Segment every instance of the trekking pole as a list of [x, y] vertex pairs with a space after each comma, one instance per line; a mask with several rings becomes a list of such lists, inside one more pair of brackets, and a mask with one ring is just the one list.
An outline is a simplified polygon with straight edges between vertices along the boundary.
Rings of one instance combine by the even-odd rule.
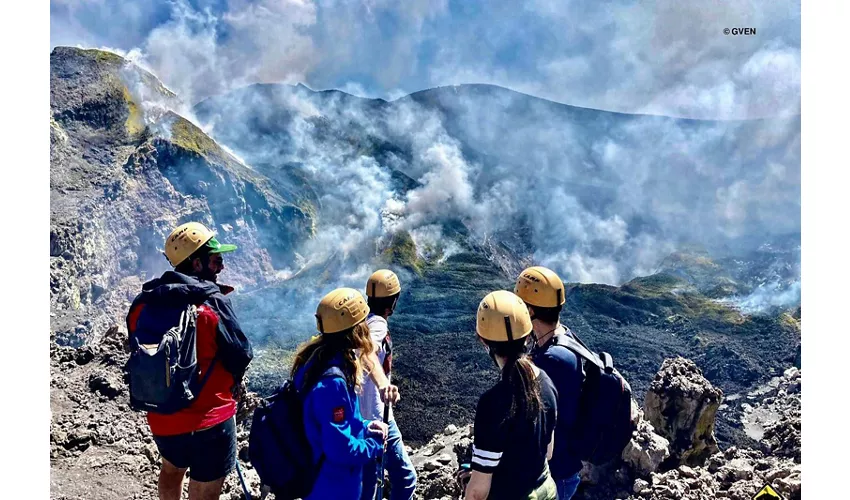
[[238, 457], [237, 456], [236, 463], [236, 469], [246, 500], [253, 500], [249, 490], [248, 489], [245, 480], [243, 476]]
[[[384, 452], [382, 453], [378, 475], [377, 487], [377, 491], [375, 500], [382, 500], [383, 496], [384, 472], [384, 459], [386, 452], [386, 447], [389, 436], [387, 431], [387, 436], [384, 442]], [[383, 422], [388, 425], [390, 406], [390, 401], [386, 402], [383, 414]]]
[[[253, 499], [247, 486], [239, 463], [238, 450], [238, 444], [237, 446], [237, 454], [235, 462], [238, 477], [240, 481], [246, 500], [253, 500]], [[244, 394], [240, 394], [237, 404], [237, 415], [241, 412], [243, 405]]]

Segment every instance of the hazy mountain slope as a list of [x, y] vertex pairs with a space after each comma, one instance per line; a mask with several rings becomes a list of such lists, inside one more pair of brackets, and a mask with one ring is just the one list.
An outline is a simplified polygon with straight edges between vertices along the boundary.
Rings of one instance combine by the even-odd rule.
[[[640, 400], [663, 358], [679, 355], [691, 358], [702, 368], [708, 379], [729, 394], [746, 392], [795, 364], [801, 340], [799, 311], [775, 311], [766, 315], [747, 315], [728, 304], [702, 294], [696, 285], [672, 274], [661, 274], [635, 279], [619, 287], [595, 284], [569, 284], [562, 321], [594, 348], [612, 353], [617, 366], [627, 377]], [[394, 381], [400, 386], [404, 399], [396, 408], [400, 426], [410, 443], [422, 444], [449, 424], [471, 421], [478, 396], [493, 383], [497, 374], [491, 361], [474, 336], [474, 314], [479, 302], [488, 291], [513, 287], [513, 276], [507, 275], [480, 252], [467, 248], [439, 263], [404, 260], [404, 252], [388, 253], [373, 263], [374, 267], [387, 265], [399, 272], [404, 288], [395, 314], [389, 319], [395, 348]], [[299, 317], [296, 305], [319, 299], [305, 293], [307, 282], [329, 289], [339, 279], [331, 268], [301, 276], [292, 281], [235, 298], [248, 332], [269, 332], [261, 341], [270, 347], [254, 363], [249, 372], [254, 389], [266, 395], [288, 375], [291, 349], [308, 338], [313, 327], [306, 314]], [[729, 418], [722, 414], [718, 419], [718, 439], [725, 444], [747, 442], [738, 419], [744, 400], [729, 401]], [[670, 272], [688, 273], [689, 266], [674, 266], [670, 261]], [[718, 265], [715, 273], [722, 274], [727, 270]], [[742, 288], [747, 285], [730, 280], [733, 285]]]
[[718, 258], [755, 250], [771, 239], [799, 240], [800, 117], [739, 121], [705, 121], [614, 113], [559, 104], [490, 85], [460, 85], [426, 90], [392, 101], [364, 99], [336, 91], [314, 92], [302, 86], [253, 85], [205, 101], [194, 107], [199, 119], [210, 127], [211, 133], [269, 176], [286, 181], [307, 179], [326, 209], [337, 210], [331, 199], [364, 206], [372, 214], [381, 214], [380, 223], [355, 225], [318, 210], [325, 225], [357, 236], [359, 241], [372, 241], [398, 229], [410, 231], [416, 242], [443, 240], [435, 229], [460, 221], [478, 244], [489, 240], [508, 244], [519, 257], [533, 258], [578, 281], [619, 284], [635, 276], [650, 274], [664, 257], [684, 245], [700, 245]]
[[233, 256], [234, 271], [230, 275], [239, 285], [265, 283], [277, 269], [291, 264], [294, 244], [313, 235], [309, 206], [299, 206], [278, 193], [270, 180], [242, 164], [187, 120], [171, 112], [143, 109], [149, 99], [175, 103], [176, 99], [154, 76], [126, 63], [121, 57], [102, 51], [57, 47], [51, 54], [51, 229], [50, 256], [51, 278], [51, 329], [67, 342], [93, 340], [124, 315], [127, 302], [139, 290], [140, 280], [160, 273], [168, 267], [160, 249], [165, 236], [176, 224], [195, 219], [214, 227], [224, 238], [240, 245], [242, 251]]
[[[610, 351], [641, 394], [663, 358], [676, 354], [694, 357], [712, 381], [731, 393], [744, 390], [793, 364], [799, 344], [799, 324], [773, 309], [767, 316], [742, 315], [732, 308], [760, 289], [792, 291], [799, 283], [799, 118], [718, 122], [622, 114], [563, 105], [489, 85], [462, 85], [425, 90], [390, 102], [356, 97], [337, 91], [314, 92], [302, 86], [254, 85], [200, 103], [194, 109], [213, 134], [272, 178], [309, 178], [318, 200], [317, 226], [340, 238], [327, 240], [327, 246], [348, 245], [349, 251], [333, 251], [330, 265], [241, 300], [254, 330], [287, 352], [313, 328], [308, 319], [298, 319], [299, 311], [313, 308], [320, 295], [308, 291], [364, 281], [368, 270], [389, 263], [402, 273], [406, 288], [392, 324], [398, 347], [396, 379], [408, 395], [398, 409], [405, 434], [417, 443], [450, 423], [471, 418], [476, 396], [493, 380], [489, 360], [474, 340], [472, 318], [479, 299], [492, 289], [510, 287], [517, 272], [530, 262], [548, 264], [572, 281], [603, 281], [615, 286], [571, 283], [564, 321], [596, 348]], [[340, 213], [356, 201], [382, 216], [375, 224], [348, 224]], [[273, 386], [286, 363], [270, 362], [271, 370], [256, 366], [255, 379], [260, 390]], [[720, 439], [727, 443], [741, 436], [720, 421]], [[321, 200], [342, 200], [348, 203], [322, 205]], [[359, 189], [368, 191], [368, 197], [350, 194]]]

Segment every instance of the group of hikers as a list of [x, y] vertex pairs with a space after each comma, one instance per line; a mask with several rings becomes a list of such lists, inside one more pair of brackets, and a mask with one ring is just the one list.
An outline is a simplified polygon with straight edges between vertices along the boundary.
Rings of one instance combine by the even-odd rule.
[[[179, 500], [187, 469], [190, 476], [188, 489], [190, 500], [219, 498], [225, 478], [237, 464], [235, 414], [243, 389], [242, 378], [253, 356], [251, 344], [240, 327], [227, 296], [233, 289], [216, 281], [224, 266], [222, 255], [237, 248], [217, 241], [213, 232], [198, 222], [178, 226], [166, 239], [164, 253], [174, 269], [145, 284], [126, 317], [132, 353], [129, 364], [131, 405], [146, 412], [151, 434], [163, 460], [157, 484], [160, 500]], [[559, 320], [565, 297], [564, 282], [552, 271], [543, 267], [530, 267], [518, 275], [514, 291], [498, 290], [485, 295], [476, 313], [476, 336], [501, 374], [495, 385], [481, 395], [476, 408], [471, 462], [462, 466], [456, 475], [467, 499], [570, 499], [578, 489], [582, 460], [588, 459], [580, 446], [592, 433], [576, 431], [581, 419], [602, 422], [600, 415], [579, 415], [584, 382], [613, 372], [609, 360], [581, 350], [572, 333]], [[391, 383], [392, 343], [387, 321], [396, 309], [402, 288], [396, 273], [382, 268], [371, 275], [365, 286], [366, 298], [355, 288], [339, 288], [322, 297], [315, 312], [317, 335], [297, 348], [290, 374], [291, 385], [298, 394], [304, 436], [311, 452], [312, 484], [304, 499], [374, 499], [381, 494], [385, 470], [392, 499], [412, 499], [418, 479], [390, 407], [400, 400], [399, 388]], [[600, 370], [584, 370], [591, 356]], [[597, 452], [606, 445], [597, 440], [589, 446]]]

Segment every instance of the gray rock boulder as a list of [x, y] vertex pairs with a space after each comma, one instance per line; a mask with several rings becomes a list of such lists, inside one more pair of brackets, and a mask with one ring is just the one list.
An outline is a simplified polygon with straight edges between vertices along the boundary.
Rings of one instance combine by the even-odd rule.
[[724, 451], [715, 453], [708, 458], [703, 467], [692, 467], [681, 465], [669, 471], [651, 474], [649, 480], [639, 478], [634, 481], [632, 499], [642, 499], [655, 500], [680, 498], [701, 499], [725, 498], [747, 500], [753, 497], [765, 484], [769, 484], [787, 500], [797, 500], [801, 499], [800, 426], [800, 370], [791, 367], [783, 376], [769, 382], [758, 396], [764, 399], [753, 399], [749, 415], [776, 415], [765, 425], [760, 449], [731, 447]]
[[438, 434], [428, 443], [419, 449], [413, 450], [410, 456], [418, 475], [418, 484], [414, 499], [429, 499], [458, 498], [461, 494], [461, 490], [454, 477], [461, 463], [470, 463], [473, 432], [473, 425], [468, 425], [461, 428], [450, 424], [444, 433]]
[[719, 451], [714, 433], [715, 419], [722, 397], [722, 391], [711, 384], [693, 362], [684, 358], [679, 357], [674, 359], [665, 359], [660, 370], [651, 384], [645, 398], [645, 413], [648, 420], [659, 434], [671, 442], [671, 460], [678, 464], [701, 465], [711, 455]]
[[661, 464], [670, 456], [669, 441], [656, 433], [652, 425], [647, 420], [640, 418], [637, 428], [633, 433], [633, 437], [622, 452], [622, 460], [631, 467], [638, 476], [644, 477], [658, 470]]

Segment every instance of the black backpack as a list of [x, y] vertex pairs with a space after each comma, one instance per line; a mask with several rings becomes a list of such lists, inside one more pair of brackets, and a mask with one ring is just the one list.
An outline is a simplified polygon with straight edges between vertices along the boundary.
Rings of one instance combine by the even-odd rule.
[[581, 361], [584, 375], [576, 420], [570, 434], [569, 444], [570, 454], [593, 464], [602, 464], [620, 456], [623, 450], [630, 440], [635, 427], [631, 413], [631, 389], [629, 384], [613, 366], [613, 359], [610, 354], [603, 352], [599, 354], [592, 351], [576, 336], [570, 332], [568, 334], [555, 336], [555, 344], [565, 347], [577, 355]]
[[151, 412], [161, 414], [172, 414], [191, 405], [212, 372], [216, 362], [215, 357], [206, 371], [200, 378], [197, 357], [197, 334], [196, 330], [197, 308], [193, 305], [178, 309], [151, 305], [146, 305], [150, 310], [145, 314], [156, 314], [160, 319], [156, 327], [140, 327], [130, 337], [130, 356], [128, 362], [130, 405], [134, 410]]
[[[313, 450], [307, 438], [303, 418], [303, 395], [296, 387], [293, 381], [288, 379], [270, 397], [263, 399], [254, 412], [249, 437], [249, 458], [263, 485], [268, 487], [278, 500], [287, 500], [305, 498], [311, 491], [325, 458], [323, 453], [317, 462], [313, 463]], [[331, 367], [322, 374], [321, 378], [332, 377], [345, 377], [340, 367]]]

